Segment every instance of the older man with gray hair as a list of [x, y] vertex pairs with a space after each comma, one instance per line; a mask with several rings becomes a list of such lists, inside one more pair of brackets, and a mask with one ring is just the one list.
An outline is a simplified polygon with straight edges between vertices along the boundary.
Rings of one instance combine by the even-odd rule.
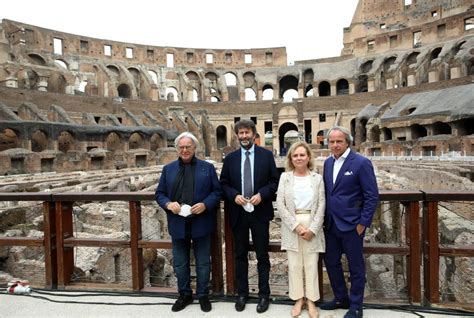
[[183, 132], [174, 140], [179, 159], [164, 166], [155, 195], [157, 203], [166, 211], [169, 231], [172, 238], [173, 266], [177, 279], [179, 297], [171, 308], [173, 312], [180, 311], [193, 302], [192, 291], [190, 285], [190, 249], [192, 244], [195, 259], [197, 280], [196, 293], [202, 311], [207, 312], [213, 309], [208, 297], [209, 291], [209, 280], [211, 263], [210, 259], [211, 243], [211, 235], [216, 229], [216, 210], [219, 205], [221, 193], [219, 182], [214, 166], [207, 162], [196, 158], [195, 153], [198, 147], [198, 142], [195, 136], [188, 132]]

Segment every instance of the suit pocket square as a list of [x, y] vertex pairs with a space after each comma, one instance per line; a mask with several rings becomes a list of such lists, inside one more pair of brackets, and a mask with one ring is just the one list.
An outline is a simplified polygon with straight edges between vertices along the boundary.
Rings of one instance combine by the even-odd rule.
[[351, 171], [347, 171], [343, 174], [346, 176], [353, 175], [353, 172]]

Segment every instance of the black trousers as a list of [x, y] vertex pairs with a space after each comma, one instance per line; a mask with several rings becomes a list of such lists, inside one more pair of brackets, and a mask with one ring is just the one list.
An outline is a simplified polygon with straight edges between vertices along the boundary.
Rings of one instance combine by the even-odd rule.
[[235, 266], [235, 270], [238, 295], [247, 297], [249, 293], [248, 272], [249, 231], [251, 232], [252, 238], [256, 253], [258, 264], [257, 262], [258, 275], [259, 297], [265, 298], [270, 296], [269, 276], [270, 268], [270, 262], [268, 253], [269, 241], [269, 221], [263, 222], [257, 219], [254, 213], [249, 213], [243, 210], [240, 213], [238, 221], [233, 228], [235, 258], [236, 262]]

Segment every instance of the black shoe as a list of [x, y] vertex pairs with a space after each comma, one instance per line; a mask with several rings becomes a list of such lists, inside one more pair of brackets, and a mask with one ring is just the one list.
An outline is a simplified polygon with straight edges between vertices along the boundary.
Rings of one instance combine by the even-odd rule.
[[363, 316], [363, 309], [361, 308], [359, 309], [350, 309], [344, 316], [344, 318], [362, 318]]
[[193, 303], [193, 299], [192, 295], [180, 295], [174, 304], [173, 303], [172, 310], [173, 312], [177, 312], [182, 310], [188, 305], [192, 303]]
[[212, 307], [211, 302], [209, 300], [208, 296], [204, 296], [200, 298], [199, 297], [199, 301], [201, 309], [203, 312], [207, 312], [211, 311]]
[[345, 309], [349, 309], [349, 301], [347, 300], [340, 302], [335, 299], [329, 302], [323, 303], [319, 306], [320, 309], [325, 310]]
[[235, 307], [236, 311], [240, 312], [244, 310], [246, 305], [247, 299], [247, 297], [243, 296], [238, 296], [237, 301], [236, 299]]
[[256, 309], [257, 313], [263, 313], [268, 309], [270, 302], [269, 298], [267, 297], [263, 297], [259, 298], [259, 303], [258, 301], [257, 307]]

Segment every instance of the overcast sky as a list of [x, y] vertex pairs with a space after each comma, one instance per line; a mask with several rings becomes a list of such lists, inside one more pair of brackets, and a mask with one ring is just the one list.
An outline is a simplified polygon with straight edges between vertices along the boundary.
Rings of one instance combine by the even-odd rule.
[[236, 49], [275, 47], [286, 46], [289, 62], [300, 60], [339, 56], [342, 48], [343, 28], [349, 26], [358, 0], [293, 0], [289, 1], [247, 0], [228, 1], [222, 0], [174, 0], [162, 1], [144, 0], [116, 1], [93, 0], [72, 1], [66, 0], [21, 0], [13, 1], [2, 1], [0, 8], [0, 17], [55, 30], [102, 39], [148, 45], [195, 48]]

